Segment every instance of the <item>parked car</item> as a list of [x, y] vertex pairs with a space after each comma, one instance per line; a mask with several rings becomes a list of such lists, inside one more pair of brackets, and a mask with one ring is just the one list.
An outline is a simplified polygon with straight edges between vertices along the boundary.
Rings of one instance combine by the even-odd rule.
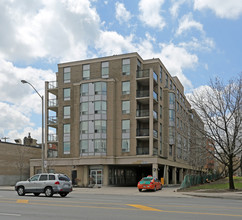
[[139, 181], [137, 186], [139, 191], [140, 191], [141, 193], [142, 189], [148, 190], [152, 190], [157, 191], [155, 190], [160, 190], [162, 189], [162, 185], [160, 181], [158, 181], [160, 180], [151, 176], [148, 176], [143, 178]]
[[23, 196], [27, 193], [32, 193], [36, 196], [40, 196], [40, 193], [44, 193], [47, 197], [50, 197], [54, 195], [52, 194], [58, 194], [62, 197], [64, 197], [72, 191], [72, 183], [70, 179], [66, 175], [62, 174], [47, 173], [43, 173], [41, 174], [37, 174], [33, 176], [26, 181], [21, 181], [16, 183], [15, 188], [19, 196]]

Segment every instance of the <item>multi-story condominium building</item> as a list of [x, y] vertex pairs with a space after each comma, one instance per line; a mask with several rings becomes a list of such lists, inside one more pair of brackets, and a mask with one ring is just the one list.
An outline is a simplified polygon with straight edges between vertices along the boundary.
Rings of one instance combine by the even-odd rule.
[[[184, 88], [177, 77], [172, 77], [159, 59], [153, 59], [143, 60], [138, 53], [124, 54], [59, 64], [55, 82], [46, 82], [46, 123], [45, 127], [46, 131], [46, 168], [51, 171], [67, 173], [78, 185], [85, 186], [93, 183], [105, 185], [128, 184], [136, 184], [141, 177], [151, 175], [165, 179], [165, 183], [180, 183], [187, 171], [195, 168], [189, 164], [190, 145], [192, 137], [190, 133], [190, 127], [191, 107], [184, 94]], [[38, 171], [41, 161], [31, 161], [33, 173]]]

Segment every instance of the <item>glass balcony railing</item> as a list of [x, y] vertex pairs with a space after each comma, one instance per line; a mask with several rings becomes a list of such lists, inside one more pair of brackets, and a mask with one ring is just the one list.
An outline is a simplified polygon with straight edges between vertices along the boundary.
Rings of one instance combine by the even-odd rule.
[[149, 147], [148, 146], [146, 147], [137, 147], [136, 150], [136, 154], [139, 155], [148, 155], [149, 153]]
[[137, 129], [137, 136], [149, 136], [149, 129]]
[[158, 97], [157, 93], [153, 91], [153, 96], [154, 100], [158, 101]]
[[158, 81], [158, 77], [156, 73], [154, 71], [153, 74], [153, 79], [157, 82]]
[[136, 94], [137, 96], [137, 98], [145, 97], [149, 97], [149, 90], [137, 90]]
[[57, 124], [58, 120], [57, 116], [49, 116], [48, 120], [48, 124]]
[[58, 100], [56, 99], [51, 99], [49, 100], [48, 101], [48, 107], [57, 107], [58, 105]]
[[57, 81], [50, 81], [48, 84], [48, 89], [54, 89], [58, 88], [58, 84]]
[[51, 142], [58, 142], [58, 135], [56, 134], [49, 134], [48, 137], [48, 141]]
[[147, 70], [141, 70], [137, 71], [136, 75], [136, 79], [137, 78], [149, 77], [149, 69], [145, 69]]
[[153, 111], [153, 118], [156, 120], [158, 120], [158, 115], [156, 111]]
[[137, 110], [136, 112], [136, 116], [139, 117], [145, 117], [149, 116], [149, 110], [147, 109], [148, 110], [145, 109], [143, 110]]

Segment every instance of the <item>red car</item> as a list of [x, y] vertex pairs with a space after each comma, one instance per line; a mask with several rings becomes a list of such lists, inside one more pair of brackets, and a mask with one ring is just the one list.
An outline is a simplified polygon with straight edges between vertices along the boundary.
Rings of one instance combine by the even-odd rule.
[[151, 176], [148, 176], [143, 178], [139, 181], [137, 186], [139, 191], [140, 191], [141, 193], [142, 189], [151, 190], [155, 190], [153, 191], [160, 190], [162, 189], [162, 185], [160, 181], [158, 179]]

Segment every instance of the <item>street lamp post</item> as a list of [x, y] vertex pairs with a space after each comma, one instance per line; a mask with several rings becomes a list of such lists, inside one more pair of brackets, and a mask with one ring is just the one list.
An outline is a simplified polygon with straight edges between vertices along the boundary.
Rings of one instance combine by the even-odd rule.
[[42, 108], [42, 141], [41, 150], [42, 151], [41, 154], [42, 152], [41, 156], [42, 154], [41, 159], [41, 171], [43, 174], [44, 170], [44, 96], [41, 96], [38, 91], [37, 91], [33, 85], [25, 80], [21, 80], [22, 83], [25, 84], [27, 83], [28, 84], [32, 87], [39, 96], [41, 98]]

